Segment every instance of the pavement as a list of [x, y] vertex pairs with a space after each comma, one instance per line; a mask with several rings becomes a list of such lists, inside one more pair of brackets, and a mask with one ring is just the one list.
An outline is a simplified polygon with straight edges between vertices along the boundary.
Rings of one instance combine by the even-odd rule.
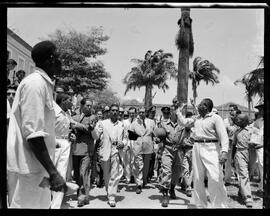
[[[161, 204], [162, 195], [156, 187], [156, 182], [148, 183], [145, 188], [143, 188], [141, 194], [136, 194], [135, 189], [136, 191], [136, 184], [130, 184], [128, 185], [120, 181], [119, 187], [120, 191], [116, 197], [116, 207], [113, 208], [122, 209], [165, 209]], [[76, 193], [69, 196], [65, 196], [61, 208], [64, 209], [71, 209], [76, 208], [87, 209], [91, 208], [100, 209], [104, 209], [111, 208], [107, 203], [107, 199], [106, 194], [105, 187], [101, 188], [94, 186], [90, 192], [90, 203], [82, 207], [77, 207], [77, 200]], [[178, 198], [174, 200], [170, 199], [170, 203], [166, 209], [183, 209], [194, 208], [194, 202], [193, 198], [187, 197], [183, 191], [181, 191], [180, 187], [176, 186], [175, 192], [177, 197]]]

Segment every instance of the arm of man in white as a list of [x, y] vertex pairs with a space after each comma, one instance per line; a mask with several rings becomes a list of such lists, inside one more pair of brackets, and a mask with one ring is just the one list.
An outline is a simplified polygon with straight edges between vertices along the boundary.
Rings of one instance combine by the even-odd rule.
[[221, 152], [228, 152], [228, 149], [229, 141], [226, 129], [224, 122], [221, 117], [217, 115], [215, 118], [215, 122], [216, 132], [220, 141], [221, 145]]
[[193, 124], [195, 120], [192, 118], [186, 118], [183, 116], [181, 111], [179, 107], [176, 111], [177, 119], [177, 123], [182, 126], [189, 126]]

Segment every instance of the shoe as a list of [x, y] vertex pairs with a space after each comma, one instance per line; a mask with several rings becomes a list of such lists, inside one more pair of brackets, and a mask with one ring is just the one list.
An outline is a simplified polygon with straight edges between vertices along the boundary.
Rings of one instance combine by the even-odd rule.
[[116, 207], [116, 204], [114, 200], [110, 200], [112, 201], [108, 201], [108, 203], [110, 206], [111, 207]]
[[78, 200], [77, 206], [80, 207], [81, 207], [90, 203], [89, 200], [90, 199], [85, 199], [81, 200]]
[[164, 195], [162, 201], [162, 207], [168, 207], [169, 201], [169, 197], [166, 195]]
[[251, 199], [249, 199], [249, 198], [245, 200], [245, 204], [247, 208], [252, 208], [253, 207], [253, 203]]
[[176, 199], [177, 198], [175, 192], [175, 190], [170, 189], [169, 192], [171, 200], [172, 199]]
[[140, 194], [142, 192], [141, 187], [142, 186], [137, 186], [136, 190], [136, 194]]
[[186, 191], [186, 195], [189, 197], [192, 197], [192, 193], [191, 189], [187, 189]]

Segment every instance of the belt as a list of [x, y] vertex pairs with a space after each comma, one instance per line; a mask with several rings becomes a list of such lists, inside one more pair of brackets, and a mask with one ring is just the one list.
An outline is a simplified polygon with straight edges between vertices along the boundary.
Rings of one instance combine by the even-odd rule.
[[205, 139], [201, 140], [194, 140], [194, 142], [201, 143], [209, 143], [218, 142], [218, 140], [216, 139]]
[[56, 136], [56, 139], [68, 139], [69, 137], [67, 134], [66, 136], [64, 135], [60, 136]]

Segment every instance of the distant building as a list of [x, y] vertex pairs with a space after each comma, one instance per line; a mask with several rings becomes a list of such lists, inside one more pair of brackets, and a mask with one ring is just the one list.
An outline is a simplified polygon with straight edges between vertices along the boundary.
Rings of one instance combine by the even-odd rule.
[[26, 72], [26, 76], [33, 72], [34, 70], [35, 65], [31, 57], [31, 53], [32, 47], [20, 37], [18, 35], [8, 28], [7, 29], [7, 50], [8, 58], [10, 58], [14, 59], [17, 63], [17, 65], [14, 70], [10, 72], [9, 77], [12, 83], [15, 77], [15, 73], [19, 70], [23, 70]]

